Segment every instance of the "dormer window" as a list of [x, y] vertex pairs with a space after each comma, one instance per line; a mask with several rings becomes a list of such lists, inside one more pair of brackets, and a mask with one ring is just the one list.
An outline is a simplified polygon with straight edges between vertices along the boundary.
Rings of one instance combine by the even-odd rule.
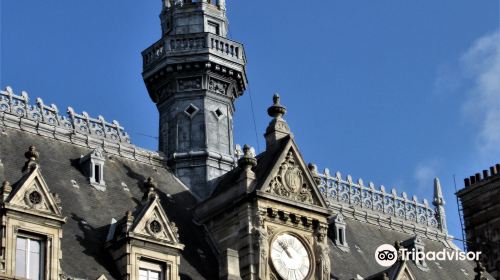
[[84, 173], [88, 177], [90, 184], [100, 191], [106, 191], [105, 185], [104, 174], [104, 165], [105, 159], [102, 151], [100, 148], [96, 148], [94, 151], [86, 156], [82, 156], [80, 160], [80, 164]]
[[332, 232], [333, 236], [334, 243], [342, 250], [348, 250], [348, 244], [346, 240], [346, 223], [342, 214], [338, 214], [331, 220], [330, 225], [330, 231]]
[[402, 245], [410, 251], [414, 251], [415, 253], [415, 257], [413, 260], [416, 266], [420, 269], [425, 271], [428, 270], [428, 266], [426, 262], [425, 263], [425, 258], [417, 258], [417, 256], [424, 254], [425, 254], [425, 244], [422, 239], [421, 235], [417, 234], [412, 238], [402, 242]]

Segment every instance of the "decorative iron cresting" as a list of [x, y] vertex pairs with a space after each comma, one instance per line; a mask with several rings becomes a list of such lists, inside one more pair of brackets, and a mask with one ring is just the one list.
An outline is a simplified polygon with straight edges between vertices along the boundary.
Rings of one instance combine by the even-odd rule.
[[130, 138], [121, 125], [117, 121], [107, 122], [101, 115], [97, 118], [92, 118], [85, 112], [78, 114], [69, 106], [67, 110], [67, 116], [60, 115], [57, 107], [53, 104], [49, 106], [45, 105], [41, 98], [37, 98], [35, 105], [29, 104], [29, 95], [24, 91], [19, 95], [14, 94], [12, 88], [8, 87], [4, 91], [0, 91], [0, 114], [3, 113], [12, 115], [48, 125], [65, 129], [75, 133], [87, 135], [97, 138], [106, 139], [115, 142], [126, 143], [130, 143]]
[[382, 185], [378, 191], [371, 181], [367, 187], [360, 178], [357, 183], [353, 181], [349, 174], [344, 180], [338, 171], [334, 176], [330, 175], [329, 169], [325, 169], [323, 174], [318, 173], [319, 179], [319, 189], [329, 207], [340, 204], [373, 211], [380, 213], [426, 227], [438, 228], [438, 222], [435, 216], [436, 214], [433, 208], [429, 207], [429, 203], [425, 198], [420, 204], [415, 195], [410, 199], [404, 191], [401, 196], [398, 196], [395, 189], [388, 193]]

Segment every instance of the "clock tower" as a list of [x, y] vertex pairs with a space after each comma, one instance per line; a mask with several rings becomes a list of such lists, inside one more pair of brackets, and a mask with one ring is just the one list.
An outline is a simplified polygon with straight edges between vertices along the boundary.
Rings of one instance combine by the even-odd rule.
[[245, 146], [243, 155], [238, 161], [238, 167], [223, 176], [210, 197], [199, 205], [195, 211], [195, 219], [207, 229], [209, 238], [215, 249], [220, 255], [220, 279], [266, 280], [270, 279], [277, 280], [293, 279], [298, 280], [330, 280], [331, 261], [327, 239], [330, 213], [323, 197], [317, 187], [319, 180], [312, 165], [308, 166], [304, 161], [288, 125], [283, 117], [286, 112], [285, 107], [281, 105], [279, 95], [274, 95], [274, 104], [267, 110], [272, 119], [265, 133], [266, 143], [266, 151], [259, 155], [255, 155], [250, 147]]
[[163, 0], [163, 9], [160, 15], [162, 31], [162, 38], [143, 52], [143, 77], [152, 101], [156, 104], [159, 112], [159, 150], [165, 154], [169, 166], [175, 173], [191, 190], [201, 198], [206, 198], [212, 191], [219, 177], [233, 169], [237, 163], [234, 156], [233, 127], [234, 101], [242, 95], [247, 85], [245, 65], [246, 61], [243, 45], [228, 38], [228, 26], [225, 0]]

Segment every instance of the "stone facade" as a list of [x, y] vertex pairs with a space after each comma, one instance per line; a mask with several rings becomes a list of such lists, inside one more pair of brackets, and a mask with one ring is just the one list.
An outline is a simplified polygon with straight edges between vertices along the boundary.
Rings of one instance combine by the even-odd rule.
[[500, 222], [499, 218], [500, 208], [500, 163], [489, 169], [464, 179], [464, 188], [457, 192], [457, 195], [460, 199], [463, 211], [463, 217], [465, 234], [468, 251], [481, 251], [483, 254], [483, 263], [487, 271], [491, 273], [497, 280], [500, 279]]

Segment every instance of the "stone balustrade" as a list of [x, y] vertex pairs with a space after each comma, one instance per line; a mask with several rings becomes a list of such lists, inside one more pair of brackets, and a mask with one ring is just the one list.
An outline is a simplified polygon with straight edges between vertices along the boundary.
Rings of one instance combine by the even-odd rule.
[[349, 174], [344, 180], [339, 172], [332, 176], [327, 168], [323, 174], [315, 173], [319, 180], [319, 188], [327, 203], [332, 209], [334, 205], [342, 205], [370, 211], [403, 220], [408, 223], [420, 225], [425, 227], [438, 228], [438, 222], [435, 217], [435, 212], [433, 208], [429, 207], [428, 201], [424, 199], [422, 203], [418, 202], [416, 195], [411, 198], [404, 192], [399, 197], [395, 189], [387, 193], [383, 185], [377, 190], [371, 181], [366, 187], [362, 179], [355, 182]]
[[243, 47], [241, 44], [211, 33], [196, 33], [192, 34], [186, 34], [169, 36], [161, 39], [142, 53], [144, 66], [148, 66], [164, 58], [167, 54], [172, 55], [181, 54], [185, 52], [195, 52], [200, 54], [209, 53], [222, 56], [231, 60], [237, 60], [243, 62], [245, 59], [243, 51]]

